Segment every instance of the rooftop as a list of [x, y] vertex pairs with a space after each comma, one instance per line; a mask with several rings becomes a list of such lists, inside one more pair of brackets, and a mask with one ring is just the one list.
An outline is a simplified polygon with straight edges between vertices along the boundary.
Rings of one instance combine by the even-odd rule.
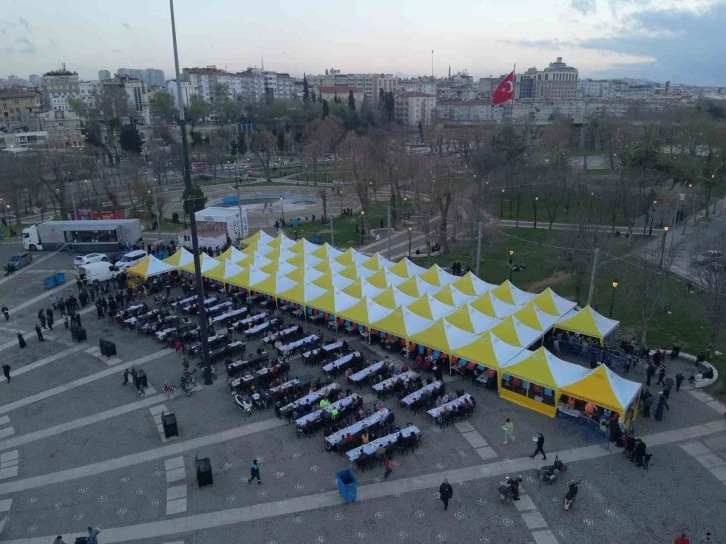
[[421, 92], [416, 92], [412, 91], [410, 92], [403, 92], [396, 96], [398, 96], [406, 98], [435, 98], [435, 95]]
[[348, 93], [352, 91], [354, 93], [361, 93], [364, 91], [361, 89], [356, 87], [344, 86], [320, 86], [319, 89], [320, 92], [325, 94], [338, 93]]
[[43, 74], [43, 77], [56, 76], [77, 76], [78, 74], [77, 72], [73, 72], [66, 70], [57, 70], [53, 71], [50, 71]]

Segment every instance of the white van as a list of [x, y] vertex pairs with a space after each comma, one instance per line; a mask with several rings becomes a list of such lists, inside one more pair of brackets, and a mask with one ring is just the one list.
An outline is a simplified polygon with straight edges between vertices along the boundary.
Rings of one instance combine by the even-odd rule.
[[136, 264], [143, 260], [147, 255], [146, 250], [135, 250], [124, 255], [120, 260], [115, 263], [115, 266], [121, 270], [123, 270]]
[[110, 263], [106, 262], [93, 262], [76, 267], [76, 278], [86, 282], [92, 284], [113, 279], [117, 276], [122, 273], [122, 270]]

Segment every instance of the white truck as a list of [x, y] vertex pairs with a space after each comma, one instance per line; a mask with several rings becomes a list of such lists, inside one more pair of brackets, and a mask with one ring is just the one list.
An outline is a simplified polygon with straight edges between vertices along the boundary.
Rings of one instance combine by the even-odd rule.
[[23, 229], [23, 243], [24, 249], [33, 251], [54, 250], [61, 248], [66, 244], [71, 249], [80, 253], [101, 252], [111, 252], [130, 247], [142, 238], [139, 219], [110, 219], [101, 220], [48, 221]]
[[[234, 242], [249, 236], [249, 230], [246, 210], [242, 210], [242, 216], [236, 207], [210, 207], [195, 213], [198, 242], [200, 247], [223, 248], [228, 240]], [[178, 241], [179, 245], [188, 249], [192, 247], [190, 229], [179, 234]]]

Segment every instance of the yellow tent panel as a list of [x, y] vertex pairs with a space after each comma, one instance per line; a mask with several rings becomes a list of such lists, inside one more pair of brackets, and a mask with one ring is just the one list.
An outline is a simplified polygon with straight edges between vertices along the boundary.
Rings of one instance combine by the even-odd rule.
[[378, 296], [373, 297], [374, 301], [388, 308], [394, 309], [402, 306], [406, 306], [416, 301], [416, 298], [408, 295], [393, 286], [390, 286]]
[[588, 336], [598, 338], [603, 342], [605, 337], [613, 331], [618, 325], [618, 321], [607, 318], [596, 312], [589, 306], [587, 306], [570, 317], [566, 317], [562, 320], [558, 321], [555, 328], [568, 331], [574, 332]]
[[617, 412], [623, 415], [640, 390], [641, 384], [629, 381], [619, 377], [611, 372], [605, 365], [600, 365], [583, 379], [561, 388], [562, 393], [603, 407]]
[[480, 296], [496, 287], [496, 285], [490, 284], [480, 279], [470, 271], [458, 280], [450, 284], [463, 293], [470, 296]]
[[472, 343], [453, 350], [454, 355], [466, 360], [497, 370], [508, 362], [523, 350], [522, 348], [511, 345], [498, 338], [489, 331], [487, 331], [480, 336]]

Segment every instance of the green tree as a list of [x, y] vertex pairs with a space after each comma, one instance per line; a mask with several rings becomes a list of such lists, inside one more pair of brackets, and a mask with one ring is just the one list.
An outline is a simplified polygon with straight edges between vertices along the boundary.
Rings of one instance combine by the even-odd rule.
[[153, 120], [159, 124], [169, 124], [173, 123], [177, 113], [177, 110], [174, 98], [169, 92], [163, 91], [155, 92], [150, 101], [150, 113]]
[[282, 130], [278, 130], [277, 135], [277, 147], [279, 152], [284, 152], [285, 148], [285, 138], [284, 131]]
[[247, 153], [248, 149], [246, 136], [244, 132], [239, 132], [237, 139], [237, 150], [239, 154], [244, 155]]
[[313, 91], [311, 94], [311, 99], [314, 104], [316, 101], [316, 93]]
[[387, 120], [390, 122], [394, 120], [395, 106], [395, 99], [392, 91], [389, 91], [385, 97], [385, 109], [387, 116]]
[[323, 100], [322, 111], [322, 119], [324, 120], [328, 117], [329, 113], [329, 105], [327, 101], [328, 100]]
[[184, 190], [183, 195], [185, 213], [191, 216], [194, 212], [202, 210], [205, 208], [207, 200], [201, 188], [197, 183], [192, 188], [191, 193], [186, 189]]
[[310, 98], [310, 94], [309, 85], [305, 74], [304, 73], [303, 84], [303, 99], [306, 106], [309, 102]]
[[119, 142], [122, 149], [127, 152], [131, 153], [140, 154], [143, 146], [143, 138], [141, 134], [137, 129], [135, 125], [130, 124], [122, 127], [119, 136]]
[[350, 92], [349, 90], [348, 102], [348, 106], [350, 110], [355, 111], [356, 107], [354, 95], [352, 89]]
[[193, 94], [190, 98], [190, 104], [187, 110], [187, 117], [193, 128], [198, 122], [202, 121], [209, 116], [211, 109], [210, 105], [201, 97]]

